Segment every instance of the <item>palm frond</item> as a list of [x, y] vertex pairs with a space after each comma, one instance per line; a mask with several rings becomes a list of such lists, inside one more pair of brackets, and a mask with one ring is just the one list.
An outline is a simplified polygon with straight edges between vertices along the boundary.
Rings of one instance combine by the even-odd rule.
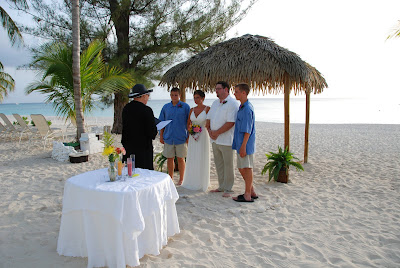
[[15, 90], [15, 82], [13, 78], [7, 73], [3, 72], [3, 66], [1, 62], [0, 63], [0, 103], [2, 102], [5, 96], [8, 96], [8, 93]]
[[5, 10], [0, 6], [0, 20], [3, 27], [6, 31], [12, 45], [18, 44], [22, 44], [23, 40], [23, 38], [18, 28], [15, 23]]
[[[36, 91], [48, 95], [46, 101], [52, 102], [57, 114], [69, 118], [75, 118], [75, 110], [73, 84], [72, 63], [72, 48], [63, 43], [55, 42], [41, 46], [30, 65], [41, 70], [42, 80], [31, 84], [26, 89], [26, 94]], [[95, 106], [93, 95], [111, 94], [111, 93], [131, 87], [134, 81], [128, 73], [123, 73], [120, 68], [106, 66], [101, 53], [105, 46], [103, 42], [95, 41], [89, 45], [88, 49], [81, 54], [81, 89], [82, 109], [84, 113], [90, 112]]]

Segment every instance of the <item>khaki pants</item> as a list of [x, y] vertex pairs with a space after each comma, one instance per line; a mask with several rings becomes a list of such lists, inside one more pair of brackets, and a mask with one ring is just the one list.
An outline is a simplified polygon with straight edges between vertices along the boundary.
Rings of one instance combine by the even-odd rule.
[[225, 192], [232, 192], [232, 188], [234, 183], [234, 171], [233, 150], [231, 146], [219, 145], [214, 142], [212, 145], [213, 153], [214, 157], [214, 161], [216, 168], [218, 179], [219, 186], [218, 189]]

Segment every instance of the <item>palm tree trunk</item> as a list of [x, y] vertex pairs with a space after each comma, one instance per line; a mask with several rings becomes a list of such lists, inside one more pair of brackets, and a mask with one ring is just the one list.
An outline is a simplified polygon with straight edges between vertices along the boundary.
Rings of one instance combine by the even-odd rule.
[[76, 114], [77, 134], [77, 138], [79, 139], [82, 133], [85, 133], [84, 123], [84, 119], [82, 107], [81, 83], [80, 74], [80, 15], [79, 0], [72, 0], [72, 16], [73, 54], [73, 62], [72, 66], [73, 76], [74, 98], [75, 110]]

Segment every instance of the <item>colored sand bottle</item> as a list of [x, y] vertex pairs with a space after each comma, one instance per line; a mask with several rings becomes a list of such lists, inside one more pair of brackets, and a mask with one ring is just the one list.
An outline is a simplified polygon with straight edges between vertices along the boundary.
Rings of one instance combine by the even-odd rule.
[[128, 174], [128, 176], [131, 177], [132, 175], [132, 160], [133, 159], [129, 158], [127, 160]]
[[130, 157], [132, 160], [132, 174], [135, 174], [135, 155], [133, 154], [131, 154]]
[[122, 161], [118, 161], [118, 176], [122, 176], [122, 173], [123, 165]]

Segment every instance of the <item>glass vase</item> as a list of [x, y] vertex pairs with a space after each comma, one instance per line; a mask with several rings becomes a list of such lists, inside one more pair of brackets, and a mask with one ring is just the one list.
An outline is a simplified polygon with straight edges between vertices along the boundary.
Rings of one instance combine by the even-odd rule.
[[110, 180], [111, 181], [115, 181], [116, 179], [117, 173], [118, 171], [115, 165], [115, 162], [109, 162], [108, 172]]

